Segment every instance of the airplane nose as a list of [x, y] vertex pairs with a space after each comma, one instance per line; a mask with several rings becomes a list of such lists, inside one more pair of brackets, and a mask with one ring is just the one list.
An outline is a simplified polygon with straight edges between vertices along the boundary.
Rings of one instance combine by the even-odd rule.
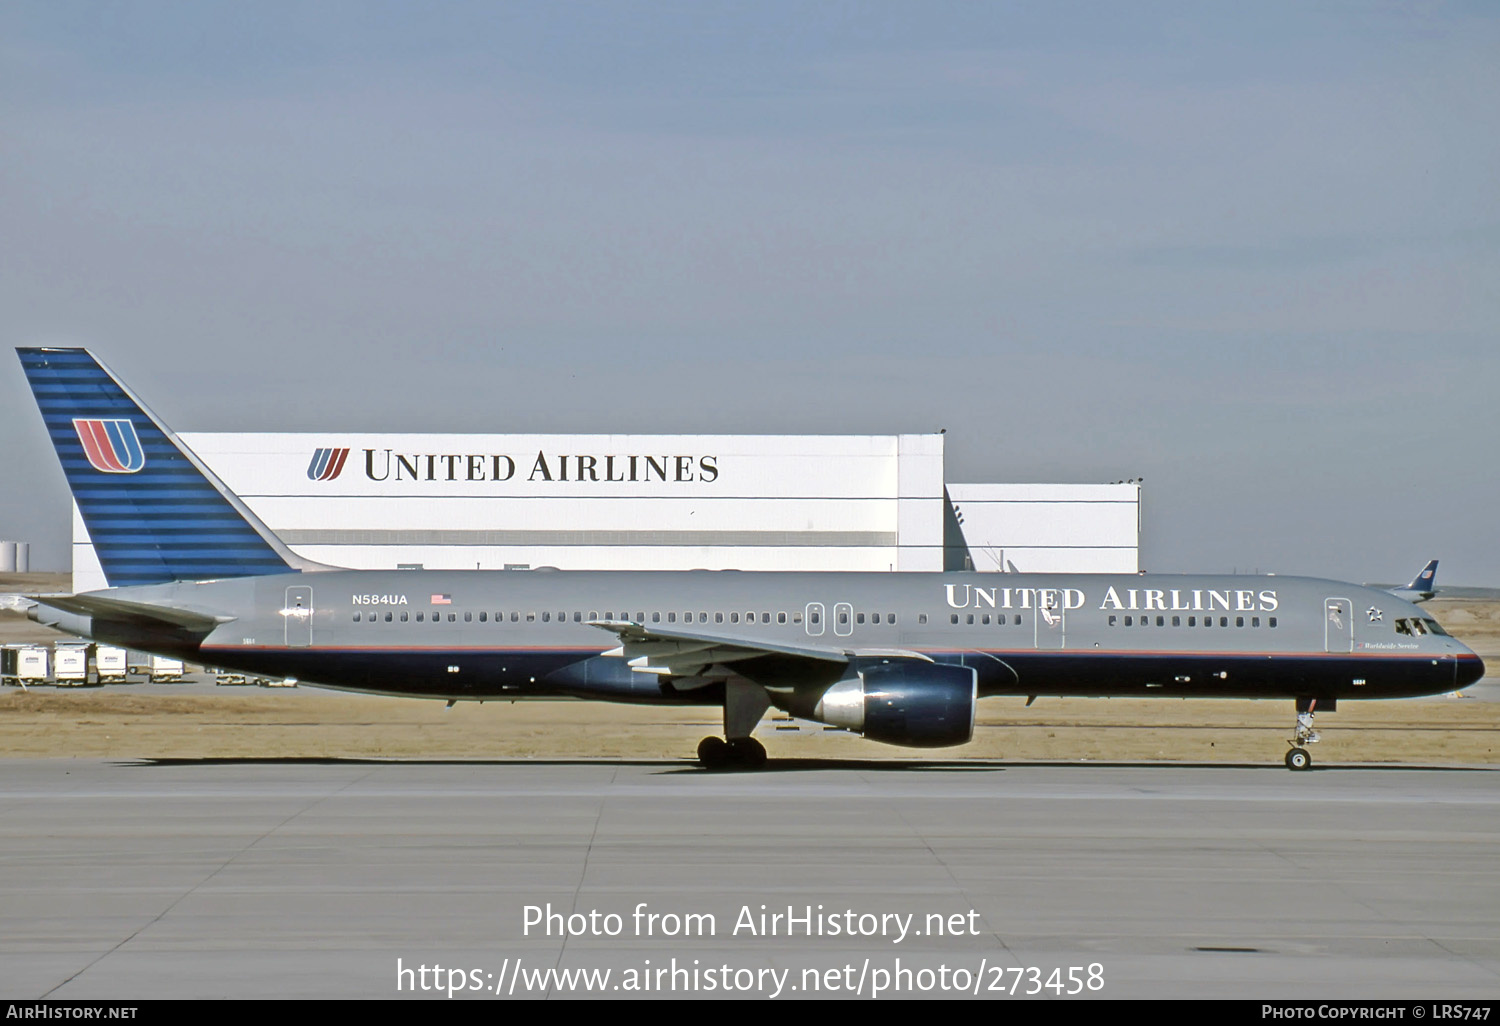
[[1458, 688], [1466, 687], [1481, 679], [1485, 673], [1485, 667], [1481, 658], [1470, 651], [1466, 651], [1458, 656], [1455, 681]]

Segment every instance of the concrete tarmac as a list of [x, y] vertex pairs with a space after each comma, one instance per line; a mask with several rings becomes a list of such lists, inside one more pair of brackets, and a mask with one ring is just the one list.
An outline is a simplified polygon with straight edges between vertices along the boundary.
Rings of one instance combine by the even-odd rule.
[[[520, 996], [865, 996], [955, 995], [1008, 998], [1013, 990], [1109, 997], [1495, 999], [1500, 989], [1500, 772], [1490, 769], [1334, 767], [1296, 774], [1274, 767], [1012, 764], [980, 761], [776, 763], [760, 774], [707, 774], [684, 762], [110, 761], [0, 760], [0, 997], [74, 999], [321, 997], [444, 999], [453, 984]], [[556, 970], [609, 970], [609, 977], [550, 979]]]

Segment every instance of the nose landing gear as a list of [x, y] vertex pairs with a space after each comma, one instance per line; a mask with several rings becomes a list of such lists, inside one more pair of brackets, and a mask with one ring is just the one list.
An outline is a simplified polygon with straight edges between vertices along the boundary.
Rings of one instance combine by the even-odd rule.
[[1287, 742], [1292, 746], [1285, 757], [1285, 763], [1288, 769], [1296, 771], [1310, 768], [1312, 760], [1304, 745], [1316, 743], [1321, 739], [1319, 733], [1313, 729], [1314, 713], [1318, 699], [1296, 699], [1297, 716], [1294, 737]]

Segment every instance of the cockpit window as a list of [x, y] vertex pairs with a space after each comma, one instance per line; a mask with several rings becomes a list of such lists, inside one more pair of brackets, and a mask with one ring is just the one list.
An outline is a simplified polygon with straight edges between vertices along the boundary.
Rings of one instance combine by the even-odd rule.
[[1435, 620], [1427, 619], [1421, 621], [1431, 633], [1441, 636], [1449, 636], [1447, 631]]
[[1396, 633], [1404, 635], [1411, 635], [1411, 631], [1410, 622], [1406, 619], [1398, 619], [1394, 621]]

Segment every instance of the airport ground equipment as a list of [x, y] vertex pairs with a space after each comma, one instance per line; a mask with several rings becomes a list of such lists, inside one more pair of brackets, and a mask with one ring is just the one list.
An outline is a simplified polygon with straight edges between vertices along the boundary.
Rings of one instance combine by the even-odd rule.
[[182, 660], [156, 655], [151, 655], [148, 672], [150, 683], [175, 683], [182, 681], [185, 670], [185, 666]]
[[60, 643], [54, 644], [54, 661], [53, 679], [56, 686], [86, 686], [89, 682], [89, 669], [90, 645], [86, 643]]
[[115, 646], [101, 644], [96, 646], [94, 655], [96, 676], [99, 684], [119, 684], [128, 683], [128, 653], [126, 649]]
[[49, 651], [44, 645], [14, 644], [0, 648], [0, 684], [24, 687], [48, 683], [49, 679]]

